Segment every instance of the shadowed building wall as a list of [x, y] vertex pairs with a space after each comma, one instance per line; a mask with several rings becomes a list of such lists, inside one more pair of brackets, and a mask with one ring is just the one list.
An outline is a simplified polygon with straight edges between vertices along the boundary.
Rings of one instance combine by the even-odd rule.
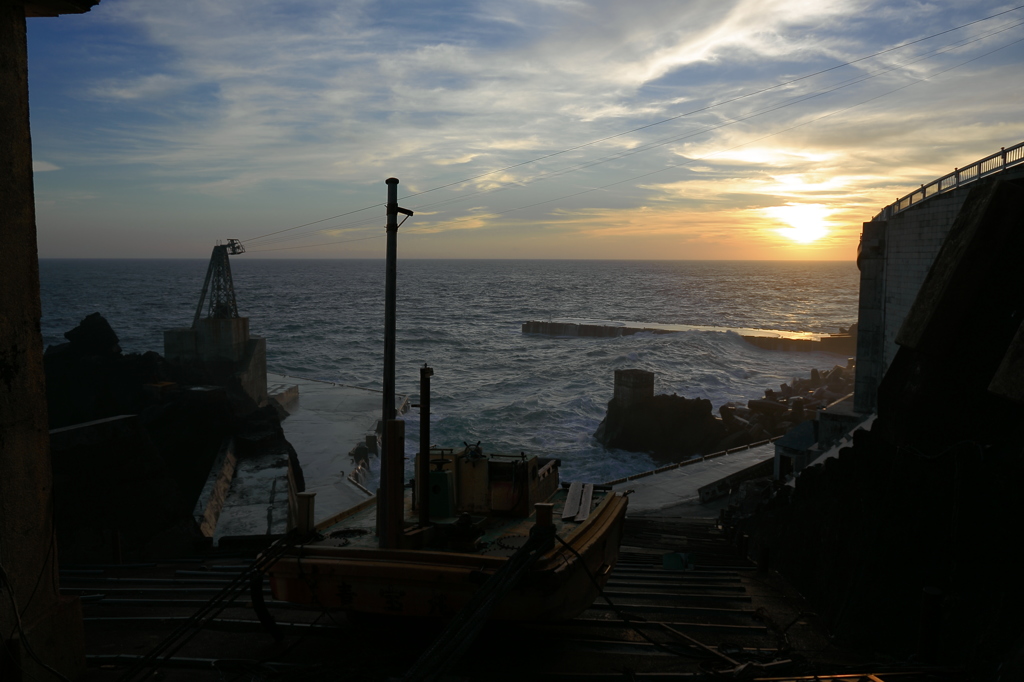
[[877, 409], [877, 388], [898, 350], [897, 335], [969, 192], [975, 187], [986, 186], [999, 180], [1024, 177], [1024, 167], [1018, 166], [930, 198], [888, 219], [864, 223], [858, 264], [861, 272], [857, 354], [857, 381], [854, 406], [858, 412], [869, 413]]
[[55, 679], [30, 654], [24, 643], [27, 639], [36, 658], [69, 678], [77, 677], [84, 667], [81, 613], [77, 599], [59, 597], [56, 549], [53, 534], [53, 501], [40, 321], [40, 305], [28, 99], [26, 17], [86, 11], [97, 2], [36, 2], [29, 4], [0, 0], [0, 566], [0, 639], [0, 677], [4, 682], [25, 679]]

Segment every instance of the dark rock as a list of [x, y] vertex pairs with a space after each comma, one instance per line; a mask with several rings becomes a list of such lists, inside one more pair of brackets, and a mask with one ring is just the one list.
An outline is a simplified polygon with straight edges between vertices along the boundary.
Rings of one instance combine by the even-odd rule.
[[594, 435], [604, 447], [621, 449], [638, 452], [651, 452], [657, 456], [679, 458], [701, 453], [711, 453], [714, 445], [725, 436], [725, 425], [713, 416], [711, 401], [704, 399], [688, 399], [678, 396], [659, 395], [638, 400], [624, 409], [615, 399], [609, 402], [608, 413]]
[[783, 414], [788, 410], [787, 405], [782, 403], [771, 400], [750, 400], [747, 407], [753, 411], [766, 415], [775, 416]]
[[269, 404], [250, 413], [242, 422], [236, 434], [236, 444], [240, 455], [249, 454], [258, 450], [263, 450], [273, 445], [286, 443], [280, 417], [275, 406]]
[[97, 312], [86, 316], [78, 326], [64, 334], [74, 351], [83, 355], [114, 356], [120, 355], [121, 351], [118, 337], [104, 317]]
[[44, 355], [44, 368], [46, 372], [48, 412], [50, 428], [57, 428], [123, 414], [137, 414], [155, 402], [153, 396], [147, 394], [143, 385], [172, 379], [171, 369], [159, 354], [153, 353], [122, 355], [116, 335], [101, 314], [95, 313], [83, 319], [79, 326], [64, 335], [70, 342], [48, 347]]
[[124, 416], [51, 431], [55, 510], [55, 525], [60, 555], [66, 562], [109, 563], [118, 561], [122, 552], [129, 558], [140, 558], [138, 554], [154, 534], [182, 535], [173, 528], [185, 528], [186, 545], [195, 523], [192, 518], [190, 501], [182, 496], [165, 460], [136, 416]]

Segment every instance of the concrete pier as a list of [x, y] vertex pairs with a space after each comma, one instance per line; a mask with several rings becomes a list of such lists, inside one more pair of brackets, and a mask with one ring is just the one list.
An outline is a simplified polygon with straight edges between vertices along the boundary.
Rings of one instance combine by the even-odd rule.
[[627, 515], [631, 516], [644, 515], [702, 516], [707, 515], [714, 516], [718, 509], [701, 507], [702, 489], [763, 463], [772, 461], [775, 453], [775, 447], [771, 440], [749, 446], [696, 458], [609, 482], [614, 490], [620, 492], [631, 491]]
[[662, 334], [698, 331], [703, 332], [736, 333], [749, 343], [768, 350], [813, 352], [821, 351], [850, 355], [856, 352], [856, 334], [827, 334], [742, 328], [726, 328], [706, 326], [590, 320], [561, 319], [546, 321], [527, 321], [522, 324], [522, 333], [567, 337], [589, 337], [608, 338], [626, 336], [642, 333]]
[[[269, 395], [283, 406], [289, 414], [281, 423], [286, 438], [297, 454], [305, 482], [305, 493], [316, 493], [315, 520], [321, 520], [367, 499], [371, 495], [367, 490], [350, 479], [353, 463], [348, 454], [354, 447], [377, 437], [375, 428], [380, 416], [381, 392], [336, 383], [276, 374], [267, 374]], [[264, 456], [240, 458], [232, 467], [232, 479], [211, 536], [218, 545], [226, 537], [231, 539], [283, 534], [289, 527], [289, 468], [279, 453]], [[396, 399], [396, 411], [400, 415], [408, 410], [408, 397], [400, 394]], [[213, 489], [221, 472], [217, 465], [211, 473], [209, 488]]]

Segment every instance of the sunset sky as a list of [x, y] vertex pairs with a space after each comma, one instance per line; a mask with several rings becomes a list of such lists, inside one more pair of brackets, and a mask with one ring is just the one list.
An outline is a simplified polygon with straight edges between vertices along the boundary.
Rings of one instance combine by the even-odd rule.
[[383, 257], [385, 178], [400, 177], [400, 204], [417, 212], [400, 230], [401, 258], [854, 259], [861, 225], [886, 204], [926, 182], [1024, 139], [1024, 7], [990, 2], [837, 2], [826, 0], [600, 1], [546, 0], [385, 2], [324, 0], [104, 0], [88, 14], [29, 19], [29, 71], [40, 257], [207, 257], [216, 239], [240, 238], [252, 257]]

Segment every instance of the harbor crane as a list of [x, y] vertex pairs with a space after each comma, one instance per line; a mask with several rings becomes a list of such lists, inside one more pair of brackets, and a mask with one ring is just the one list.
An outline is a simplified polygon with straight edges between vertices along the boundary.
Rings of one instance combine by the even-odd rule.
[[245, 249], [240, 240], [236, 239], [227, 239], [227, 244], [218, 244], [214, 246], [207, 272], [192, 325], [193, 330], [198, 325], [208, 293], [210, 293], [207, 317], [215, 318], [235, 318], [239, 317], [228, 256], [244, 253]]

